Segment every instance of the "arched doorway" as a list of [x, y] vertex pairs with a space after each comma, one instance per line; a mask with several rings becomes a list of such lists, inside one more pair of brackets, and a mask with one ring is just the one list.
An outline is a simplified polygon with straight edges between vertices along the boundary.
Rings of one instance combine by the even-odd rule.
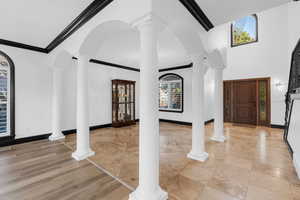
[[14, 85], [14, 64], [10, 57], [6, 54], [4, 52], [0, 51], [0, 142], [7, 142], [14, 139], [15, 135], [14, 128], [15, 130], [14, 123], [14, 119], [15, 115], [14, 111], [15, 107], [14, 102], [14, 94], [15, 90]]

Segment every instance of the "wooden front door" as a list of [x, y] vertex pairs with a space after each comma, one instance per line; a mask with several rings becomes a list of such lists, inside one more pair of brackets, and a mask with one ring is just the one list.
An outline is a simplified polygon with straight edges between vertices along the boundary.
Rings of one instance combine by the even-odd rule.
[[257, 123], [257, 110], [256, 85], [256, 81], [238, 81], [233, 83], [233, 94], [234, 92], [233, 104], [234, 108], [233, 119], [235, 123], [253, 124], [256, 125]]
[[270, 78], [261, 78], [257, 79], [252, 79], [238, 80], [224, 81], [224, 121], [227, 122], [239, 123], [257, 125], [270, 125]]

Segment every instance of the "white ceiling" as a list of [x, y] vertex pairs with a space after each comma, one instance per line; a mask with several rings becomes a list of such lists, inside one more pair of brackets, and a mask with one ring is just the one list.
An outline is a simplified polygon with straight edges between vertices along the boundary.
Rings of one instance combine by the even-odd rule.
[[[0, 14], [0, 38], [45, 48], [63, 29], [87, 7], [93, 0], [6, 0], [4, 4], [2, 0], [0, 4], [1, 9]], [[196, 0], [202, 9], [215, 26], [231, 21], [238, 18], [289, 2], [290, 0], [211, 0]], [[111, 36], [106, 39], [95, 59], [97, 59], [138, 68], [139, 68], [139, 38], [137, 33], [122, 33], [117, 36]], [[179, 65], [188, 64], [190, 61], [186, 51], [176, 36], [167, 29], [160, 34], [158, 45], [159, 67], [162, 68]], [[182, 10], [188, 15], [189, 14], [186, 10]], [[182, 19], [184, 15], [178, 14]]]
[[44, 48], [68, 25], [94, 0], [5, 0], [7, 1], [1, 0], [0, 5], [1, 10], [0, 13], [0, 38], [27, 44]]
[[204, 12], [210, 20], [215, 26], [223, 24], [240, 18], [251, 14], [254, 14], [261, 11], [265, 10], [269, 8], [275, 7], [285, 3], [291, 2], [293, 0], [196, 0], [199, 5]]

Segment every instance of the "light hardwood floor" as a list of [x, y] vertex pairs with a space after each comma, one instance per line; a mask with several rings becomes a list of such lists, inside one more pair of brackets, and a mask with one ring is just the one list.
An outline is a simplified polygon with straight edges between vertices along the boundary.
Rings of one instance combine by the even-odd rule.
[[130, 191], [116, 180], [99, 170], [94, 165], [87, 161], [78, 162], [72, 159], [70, 149], [60, 142], [51, 142], [44, 140], [25, 144], [22, 144], [11, 147], [0, 148], [0, 200], [78, 200], [98, 199], [101, 200], [127, 200]]
[[[201, 163], [187, 159], [186, 156], [191, 147], [191, 127], [165, 123], [161, 123], [160, 148], [160, 178], [161, 186], [169, 192], [170, 200], [300, 200], [300, 183], [293, 168], [291, 159], [286, 146], [282, 140], [282, 130], [268, 128], [225, 124], [225, 130], [227, 139], [226, 143], [219, 143], [208, 140], [212, 133], [212, 124], [206, 126], [206, 148], [210, 156], [208, 161]], [[138, 183], [138, 125], [118, 129], [108, 128], [91, 131], [92, 148], [97, 153], [87, 161], [78, 162], [72, 159], [70, 148], [75, 148], [75, 135], [68, 135], [64, 142], [56, 142], [52, 143], [45, 140], [26, 144], [17, 145], [11, 148], [0, 148], [0, 200], [47, 199], [75, 199], [127, 200], [130, 190], [91, 164], [91, 161], [135, 189]]]

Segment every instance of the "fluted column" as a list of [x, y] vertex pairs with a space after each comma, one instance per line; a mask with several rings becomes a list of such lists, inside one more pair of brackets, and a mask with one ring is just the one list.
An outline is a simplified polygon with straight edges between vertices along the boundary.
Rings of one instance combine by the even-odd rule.
[[84, 56], [80, 56], [78, 59], [77, 72], [77, 123], [76, 146], [76, 151], [71, 156], [77, 160], [82, 160], [87, 158], [95, 154], [91, 149], [90, 146], [90, 139], [88, 111], [89, 107], [88, 106], [88, 61], [89, 61], [88, 57]]
[[140, 85], [140, 110], [139, 133], [139, 185], [135, 192], [130, 194], [130, 200], [166, 200], [168, 197], [167, 193], [162, 190], [159, 185], [159, 116], [158, 93], [158, 87], [159, 89], [158, 80], [159, 76], [158, 69], [157, 40], [157, 33], [153, 16], [149, 15], [138, 22], [139, 23], [134, 24], [138, 29], [140, 33], [141, 50]]
[[193, 55], [192, 58], [193, 62], [192, 75], [192, 106], [193, 110], [192, 131], [192, 151], [188, 154], [188, 158], [199, 161], [204, 162], [208, 157], [208, 153], [205, 152], [205, 122], [204, 115], [205, 111], [204, 106], [204, 78], [207, 68], [203, 63], [202, 56], [200, 55]]
[[64, 69], [55, 67], [54, 69], [53, 67], [53, 77], [52, 96], [52, 134], [49, 138], [50, 141], [53, 141], [63, 139], [65, 138], [64, 134], [62, 133], [61, 124], [61, 119], [62, 111], [61, 113], [62, 103], [62, 92], [63, 83], [62, 85], [63, 77], [63, 73]]
[[215, 81], [214, 86], [215, 86], [214, 91], [215, 92], [214, 99], [215, 110], [214, 111], [214, 133], [212, 138], [210, 139], [219, 142], [224, 142], [226, 138], [225, 139], [224, 132], [224, 112], [223, 103], [224, 105], [223, 98], [223, 67], [215, 67], [214, 70], [215, 77]]

